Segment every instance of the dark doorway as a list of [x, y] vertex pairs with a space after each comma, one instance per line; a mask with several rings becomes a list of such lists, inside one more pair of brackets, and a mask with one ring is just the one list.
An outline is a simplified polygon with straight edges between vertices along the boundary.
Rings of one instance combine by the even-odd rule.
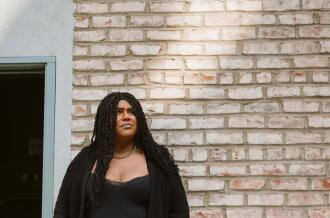
[[0, 170], [1, 170], [0, 189], [0, 217], [7, 218], [40, 218], [42, 205], [42, 184], [43, 142], [43, 135], [44, 97], [44, 86], [45, 82], [44, 71], [35, 73], [31, 72], [24, 72], [4, 73], [0, 71], [0, 95], [1, 107], [0, 105], [1, 127], [0, 131], [1, 137]]

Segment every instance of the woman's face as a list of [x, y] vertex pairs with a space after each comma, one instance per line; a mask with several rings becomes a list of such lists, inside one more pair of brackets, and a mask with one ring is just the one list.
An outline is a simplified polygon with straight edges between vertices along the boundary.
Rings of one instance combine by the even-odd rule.
[[125, 139], [125, 140], [134, 138], [135, 134], [136, 134], [137, 128], [136, 118], [134, 114], [133, 113], [131, 105], [125, 100], [121, 100], [118, 102], [117, 111], [116, 134], [117, 139]]

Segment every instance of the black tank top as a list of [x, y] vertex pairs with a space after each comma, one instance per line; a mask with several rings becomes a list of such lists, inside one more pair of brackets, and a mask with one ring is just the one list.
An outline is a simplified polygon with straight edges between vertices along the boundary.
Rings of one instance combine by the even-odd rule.
[[[146, 176], [137, 177], [130, 180], [126, 182], [119, 182], [111, 180], [104, 178], [104, 183], [102, 197], [101, 195], [100, 207], [93, 205], [87, 206], [86, 218], [147, 218], [147, 214], [150, 186], [149, 175], [144, 175]], [[90, 197], [91, 188], [93, 179], [96, 179], [96, 175], [92, 172], [89, 176], [87, 183], [87, 195]]]

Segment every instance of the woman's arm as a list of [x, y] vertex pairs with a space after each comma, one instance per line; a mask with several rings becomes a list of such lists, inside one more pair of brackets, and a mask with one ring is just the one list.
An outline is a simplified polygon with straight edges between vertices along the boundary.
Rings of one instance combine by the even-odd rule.
[[53, 218], [69, 218], [70, 216], [70, 199], [72, 183], [72, 177], [71, 173], [72, 169], [72, 163], [70, 163], [70, 165], [68, 167], [62, 182], [57, 199], [55, 206]]
[[187, 201], [186, 195], [182, 181], [180, 176], [178, 172], [174, 171], [172, 174], [172, 176], [170, 184], [170, 195], [169, 214], [169, 218], [189, 218], [189, 207]]

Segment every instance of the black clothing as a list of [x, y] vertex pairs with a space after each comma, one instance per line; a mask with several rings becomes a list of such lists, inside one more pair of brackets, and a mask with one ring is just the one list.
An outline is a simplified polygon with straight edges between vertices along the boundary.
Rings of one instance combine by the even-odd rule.
[[[130, 180], [126, 182], [119, 182], [111, 180], [104, 178], [104, 187], [100, 204], [100, 208], [93, 205], [87, 208], [87, 214], [86, 218], [101, 218], [108, 217], [123, 218], [147, 218], [147, 208], [149, 197], [150, 188], [149, 179], [149, 175], [144, 175], [146, 176], [137, 177]], [[87, 182], [87, 196], [90, 196], [91, 189], [93, 179], [97, 179], [95, 173], [91, 173]]]
[[[90, 146], [86, 146], [81, 150], [71, 162], [68, 167], [60, 188], [54, 211], [54, 218], [85, 218], [86, 212], [86, 204], [87, 200], [86, 191], [86, 185], [88, 177], [91, 172], [96, 159], [96, 148]], [[146, 158], [150, 181], [150, 192], [148, 204], [147, 218], [189, 218], [189, 209], [185, 192], [179, 173], [173, 170], [169, 176], [162, 171], [156, 163], [147, 157]], [[170, 155], [168, 149], [164, 146], [162, 154], [165, 159]]]

